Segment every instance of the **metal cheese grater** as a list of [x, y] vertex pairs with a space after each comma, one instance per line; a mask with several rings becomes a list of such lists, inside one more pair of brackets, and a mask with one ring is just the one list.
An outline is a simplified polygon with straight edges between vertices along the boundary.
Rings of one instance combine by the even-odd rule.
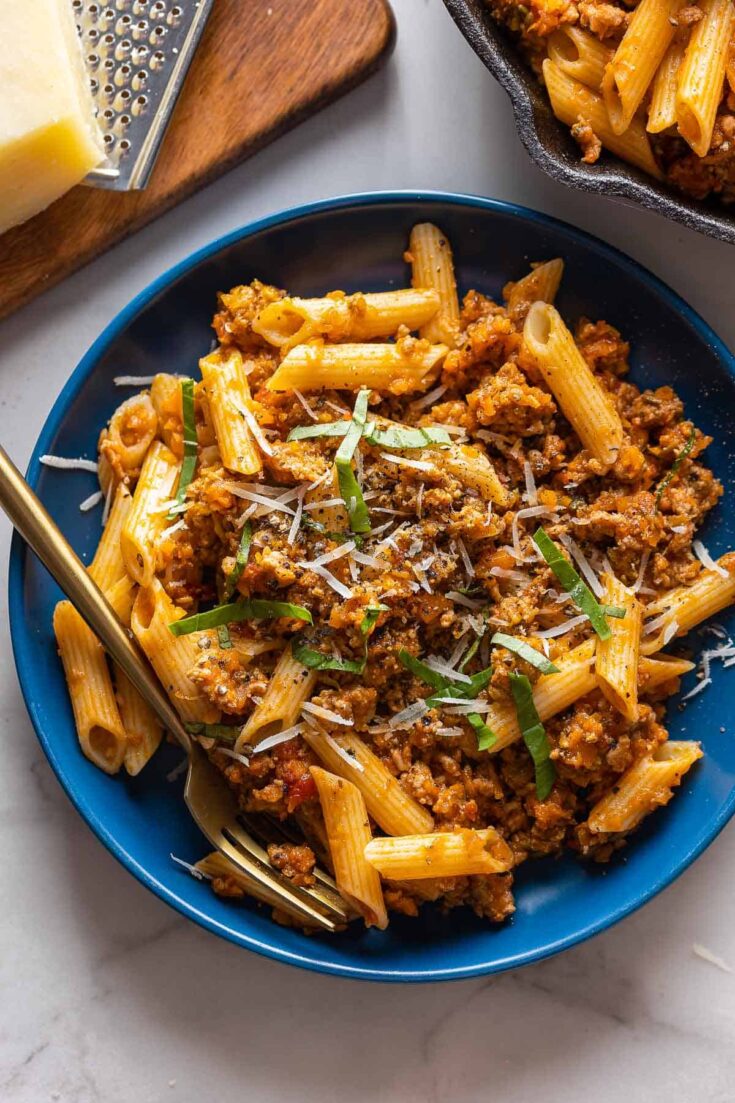
[[121, 190], [141, 189], [147, 184], [169, 120], [214, 0], [109, 0], [105, 3], [92, 0], [70, 0], [81, 40], [107, 156], [106, 161], [88, 175], [85, 182], [94, 187]]

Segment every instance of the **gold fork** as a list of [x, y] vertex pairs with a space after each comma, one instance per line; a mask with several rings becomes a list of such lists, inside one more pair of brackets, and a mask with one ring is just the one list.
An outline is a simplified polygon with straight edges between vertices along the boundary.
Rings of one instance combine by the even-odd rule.
[[230, 861], [247, 880], [251, 894], [258, 899], [289, 914], [301, 924], [333, 931], [351, 916], [330, 877], [321, 870], [315, 888], [307, 889], [292, 884], [269, 864], [267, 853], [241, 825], [235, 797], [221, 772], [211, 763], [199, 743], [189, 735], [131, 635], [120, 622], [101, 591], [89, 576], [84, 566], [4, 450], [0, 446], [0, 504], [15, 528], [38, 557], [116, 662], [155, 712], [164, 726], [177, 740], [188, 756], [188, 768], [184, 798], [190, 813], [209, 842]]

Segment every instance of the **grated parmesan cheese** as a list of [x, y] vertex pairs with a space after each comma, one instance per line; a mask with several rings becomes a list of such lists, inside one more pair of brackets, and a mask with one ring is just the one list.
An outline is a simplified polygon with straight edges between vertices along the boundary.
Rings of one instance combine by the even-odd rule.
[[296, 724], [280, 732], [266, 738], [253, 748], [253, 753], [260, 753], [269, 750], [278, 745], [294, 738], [302, 733], [303, 729], [303, 724]]
[[390, 729], [393, 729], [406, 726], [410, 726], [428, 711], [428, 707], [423, 699], [411, 704], [396, 714], [389, 718], [388, 723]]
[[438, 386], [426, 394], [421, 398], [417, 400], [412, 404], [414, 409], [422, 409], [432, 405], [435, 402], [446, 392], [448, 386], [443, 384]]
[[273, 449], [265, 437], [264, 433], [251, 410], [243, 406], [240, 411], [253, 436], [262, 452], [270, 457], [274, 455]]
[[730, 974], [734, 973], [732, 967], [722, 958], [714, 953], [706, 947], [698, 943], [693, 943], [692, 948], [692, 952], [697, 956], [718, 968], [722, 971]]
[[310, 702], [305, 702], [302, 706], [302, 711], [310, 715], [328, 722], [344, 726], [353, 726], [353, 721], [344, 718], [335, 712]]
[[113, 382], [115, 386], [147, 386], [153, 383], [155, 375], [146, 376], [124, 375], [114, 377]]
[[538, 503], [538, 497], [537, 488], [530, 463], [524, 460], [524, 474], [526, 487], [526, 491], [522, 498], [531, 506], [536, 506]]
[[293, 387], [293, 393], [304, 409], [307, 414], [312, 420], [317, 421], [319, 420], [318, 416], [309, 404], [302, 393]]
[[691, 546], [696, 556], [705, 568], [714, 571], [722, 577], [728, 579], [729, 575], [726, 569], [713, 559], [708, 550], [700, 540], [695, 540]]
[[174, 863], [187, 870], [191, 876], [198, 880], [212, 880], [211, 876], [184, 860], [179, 858], [172, 853], [170, 853], [170, 858]]
[[410, 459], [406, 457], [392, 455], [385, 452], [378, 453], [384, 461], [401, 466], [405, 466], [417, 470], [432, 473], [436, 470], [433, 464], [425, 461]]
[[103, 496], [102, 491], [95, 491], [81, 502], [79, 506], [80, 511], [85, 512], [90, 510], [103, 500]]
[[40, 458], [39, 462], [43, 465], [61, 470], [79, 470], [94, 473], [98, 473], [98, 464], [94, 461], [83, 458], [70, 458], [60, 457], [48, 454], [44, 454]]
[[338, 755], [349, 765], [360, 772], [364, 772], [364, 767], [362, 763], [358, 761], [356, 757], [352, 755], [344, 748], [340, 746], [334, 738], [325, 732], [323, 735], [324, 740], [331, 748]]
[[300, 561], [297, 566], [302, 567], [316, 574], [320, 577], [343, 598], [350, 598], [354, 595], [351, 590], [328, 570], [324, 567], [316, 564]]
[[534, 633], [539, 639], [548, 639], [558, 637], [564, 635], [586, 623], [589, 619], [587, 615], [582, 614], [565, 621], [554, 627]]

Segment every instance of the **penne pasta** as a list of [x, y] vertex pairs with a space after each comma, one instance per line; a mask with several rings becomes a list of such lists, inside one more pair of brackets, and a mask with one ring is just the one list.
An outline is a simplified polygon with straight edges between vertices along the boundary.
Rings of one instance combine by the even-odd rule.
[[121, 767], [126, 747], [125, 733], [117, 705], [104, 650], [94, 634], [69, 601], [61, 601], [55, 608], [53, 626], [65, 674], [81, 749], [87, 758], [106, 773], [115, 774]]
[[248, 744], [256, 744], [268, 736], [293, 726], [299, 718], [303, 704], [311, 696], [317, 680], [317, 672], [309, 669], [294, 658], [291, 648], [288, 644], [284, 649], [272, 674], [266, 692], [244, 726], [236, 745], [238, 751]]
[[718, 107], [723, 94], [723, 84], [728, 56], [728, 49], [733, 29], [733, 5], [731, 0], [702, 0], [698, 5], [704, 14], [702, 19], [694, 24], [684, 58], [679, 69], [676, 103], [678, 131], [698, 156], [703, 157], [709, 152]]
[[698, 758], [702, 757], [700, 743], [689, 741], [679, 742], [667, 741], [651, 755], [645, 757], [637, 762], [620, 777], [611, 791], [594, 806], [589, 815], [587, 824], [592, 834], [628, 832], [638, 825], [645, 816], [658, 807], [665, 806], [673, 795], [673, 788], [679, 785], [684, 775]]
[[548, 40], [548, 56], [564, 74], [596, 92], [600, 90], [606, 66], [613, 58], [613, 51], [595, 36], [576, 25], [565, 25], [552, 33]]
[[605, 605], [618, 607], [626, 612], [623, 618], [607, 618], [612, 633], [607, 640], [598, 640], [596, 650], [596, 674], [598, 683], [604, 695], [628, 721], [636, 721], [638, 714], [638, 677], [642, 616], [642, 608], [634, 593], [612, 575], [603, 576], [603, 601]]
[[611, 61], [606, 68], [602, 83], [602, 90], [612, 129], [617, 136], [628, 129], [667, 51], [675, 32], [674, 13], [681, 5], [680, 0], [640, 0], [633, 13], [625, 33]]
[[146, 457], [135, 490], [131, 507], [123, 524], [120, 539], [121, 551], [126, 570], [132, 579], [141, 586], [149, 586], [153, 579], [156, 566], [156, 544], [163, 530], [171, 523], [167, 516], [165, 505], [172, 497], [181, 466], [171, 451], [162, 442], [156, 441], [151, 446]]
[[635, 117], [623, 134], [616, 134], [611, 125], [603, 97], [562, 71], [554, 62], [547, 58], [543, 63], [543, 75], [554, 114], [570, 128], [582, 118], [589, 124], [606, 149], [658, 179], [663, 177], [656, 163], [644, 125]]
[[163, 729], [152, 709], [141, 696], [121, 669], [115, 665], [114, 672], [115, 695], [126, 737], [124, 765], [128, 774], [137, 775], [154, 754], [160, 743], [163, 736]]
[[203, 657], [203, 650], [198, 646], [199, 640], [210, 638], [206, 632], [196, 632], [177, 637], [170, 632], [169, 624], [185, 615], [173, 603], [158, 580], [154, 580], [150, 587], [140, 589], [136, 595], [131, 617], [131, 629], [182, 719], [186, 722], [216, 723], [219, 719], [219, 710], [211, 703], [202, 690], [189, 676], [197, 661]]
[[106, 430], [101, 433], [99, 447], [101, 455], [109, 466], [109, 471], [105, 472], [103, 489], [105, 494], [109, 488], [109, 478], [111, 473], [116, 485], [120, 479], [136, 474], [158, 432], [158, 419], [150, 398], [147, 394], [142, 393], [126, 400], [115, 411]]
[[[595, 655], [595, 640], [588, 640], [554, 661], [559, 673], [544, 675], [539, 678], [533, 689], [533, 699], [535, 707], [542, 722], [563, 711], [596, 688], [597, 678], [592, 666]], [[493, 703], [484, 721], [498, 739], [489, 749], [489, 753], [494, 754], [521, 738], [515, 707], [510, 701]]]
[[208, 407], [208, 413], [211, 418], [222, 462], [228, 470], [244, 475], [260, 474], [262, 467], [262, 460], [256, 443], [242, 411], [249, 408], [251, 395], [241, 353], [232, 345], [224, 349], [219, 348], [199, 361]]
[[683, 636], [696, 626], [735, 602], [735, 552], [729, 552], [719, 558], [718, 563], [727, 573], [725, 577], [713, 570], [703, 570], [692, 585], [679, 587], [646, 606], [644, 612], [649, 623], [663, 616], [665, 620], [654, 633], [646, 633], [645, 628], [641, 648], [643, 654], [650, 655], [664, 645], [664, 639], [669, 640], [671, 627], [676, 627], [674, 635]]
[[122, 531], [132, 506], [132, 498], [125, 484], [120, 484], [117, 488], [103, 533], [88, 571], [91, 577], [103, 592], [107, 592], [118, 582], [126, 578], [127, 574], [121, 550], [121, 541]]
[[[509, 499], [506, 491], [489, 459], [475, 447], [468, 445], [454, 445], [441, 452], [439, 463], [441, 467], [448, 471], [468, 487], [478, 492], [485, 501], [491, 501], [501, 506], [505, 506]], [[423, 458], [432, 459], [430, 452]]]
[[105, 596], [120, 621], [125, 625], [129, 626], [132, 607], [137, 589], [136, 585], [127, 575], [123, 578], [118, 580], [111, 588], [106, 591]]
[[524, 319], [533, 303], [539, 301], [554, 303], [564, 270], [564, 262], [560, 257], [534, 266], [528, 274], [518, 281], [506, 284], [503, 291], [509, 313], [517, 321]]
[[686, 49], [686, 42], [674, 38], [659, 66], [653, 81], [651, 99], [648, 114], [647, 131], [651, 133], [659, 133], [676, 125], [677, 119], [676, 103], [679, 71]]
[[623, 439], [622, 423], [610, 397], [603, 389], [577, 347], [573, 337], [554, 307], [546, 303], [534, 303], [529, 311], [523, 330], [524, 346], [586, 449], [606, 470], [616, 461]]
[[662, 654], [650, 657], [640, 657], [638, 669], [638, 688], [639, 696], [673, 679], [677, 679], [696, 668], [695, 664], [689, 661]]
[[513, 865], [513, 852], [493, 826], [480, 830], [466, 829], [422, 835], [372, 839], [365, 847], [365, 858], [383, 877], [404, 880], [495, 874], [507, 872]]
[[341, 292], [334, 292], [323, 298], [306, 299], [298, 298], [285, 298], [271, 303], [262, 309], [253, 323], [253, 331], [284, 352], [315, 337], [321, 337], [332, 342], [345, 341], [363, 342], [394, 335], [401, 326], [413, 331], [419, 329], [437, 314], [440, 304], [439, 292], [432, 288], [414, 288], [386, 292], [346, 295]]
[[448, 350], [445, 344], [432, 344], [427, 341], [405, 336], [394, 344], [349, 344], [327, 345], [317, 342], [300, 345], [290, 350], [266, 385], [269, 390], [280, 391], [295, 389], [306, 391], [334, 388], [357, 390], [364, 387], [399, 395], [426, 390], [433, 381]]
[[363, 916], [366, 925], [385, 929], [388, 922], [379, 876], [365, 858], [365, 850], [371, 839], [367, 810], [362, 794], [352, 783], [317, 766], [311, 766], [311, 774], [316, 785], [323, 814], [336, 883], [341, 895]]
[[151, 386], [150, 397], [158, 418], [158, 435], [178, 459], [182, 458], [184, 453], [183, 430], [182, 383], [186, 377], [159, 372], [154, 378]]
[[420, 335], [430, 341], [444, 344], [450, 347], [456, 346], [459, 334], [460, 312], [451, 246], [439, 228], [429, 222], [413, 226], [409, 240], [409, 256], [412, 268], [412, 286], [417, 289], [433, 289], [439, 294], [440, 308], [420, 330]]
[[324, 735], [311, 730], [305, 730], [302, 734], [304, 740], [329, 770], [353, 783], [362, 793], [369, 813], [382, 830], [391, 835], [425, 834], [433, 830], [434, 821], [430, 812], [407, 793], [383, 763], [356, 734], [335, 735], [328, 741]]

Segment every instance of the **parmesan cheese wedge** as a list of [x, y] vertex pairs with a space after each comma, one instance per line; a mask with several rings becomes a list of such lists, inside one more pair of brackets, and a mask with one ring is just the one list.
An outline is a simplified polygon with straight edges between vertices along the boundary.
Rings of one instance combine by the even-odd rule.
[[0, 233], [39, 212], [80, 181], [104, 158], [104, 151], [70, 0], [0, 0], [0, 90]]

